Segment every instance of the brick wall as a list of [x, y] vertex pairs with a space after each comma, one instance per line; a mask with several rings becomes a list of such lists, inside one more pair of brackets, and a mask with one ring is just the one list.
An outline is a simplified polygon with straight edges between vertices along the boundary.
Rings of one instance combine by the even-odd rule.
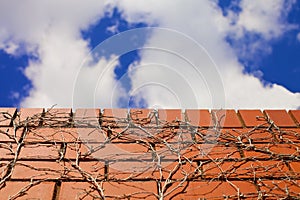
[[28, 109], [0, 108], [0, 168], [1, 172], [0, 199], [159, 199], [194, 199], [205, 198], [222, 199], [226, 198], [237, 199], [263, 199], [300, 198], [300, 149], [300, 110], [289, 111], [281, 110], [208, 110], [188, 110], [114, 109], [76, 109]]

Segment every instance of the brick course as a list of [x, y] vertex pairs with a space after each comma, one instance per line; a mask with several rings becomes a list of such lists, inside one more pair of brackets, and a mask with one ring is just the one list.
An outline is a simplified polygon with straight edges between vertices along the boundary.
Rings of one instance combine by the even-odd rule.
[[168, 110], [136, 109], [99, 109], [28, 109], [0, 108], [0, 114], [0, 199], [9, 199], [10, 195], [16, 199], [93, 199], [97, 198], [116, 199], [197, 199], [202, 198], [225, 199], [262, 199], [300, 198], [300, 161], [300, 132], [298, 111], [272, 110], [190, 110], [172, 109]]

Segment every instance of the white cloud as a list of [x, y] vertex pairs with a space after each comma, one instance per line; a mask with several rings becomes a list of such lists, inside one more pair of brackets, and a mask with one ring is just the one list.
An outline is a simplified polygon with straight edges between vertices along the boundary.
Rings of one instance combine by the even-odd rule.
[[274, 39], [282, 37], [286, 32], [291, 30], [297, 28], [297, 25], [288, 23], [287, 18], [288, 14], [296, 0], [267, 0], [263, 1], [257, 0], [242, 0], [238, 5], [242, 12], [235, 12], [231, 10], [227, 10], [229, 14], [227, 18], [231, 23], [233, 25], [227, 31], [229, 32], [229, 36], [232, 40], [232, 44], [235, 48], [240, 58], [245, 59], [250, 59], [257, 60], [257, 57], [266, 56], [272, 54], [272, 48], [270, 42]]
[[[133, 87], [131, 94], [145, 99], [148, 105], [155, 107], [210, 107], [226, 103], [224, 107], [245, 108], [297, 108], [300, 104], [300, 94], [290, 92], [280, 85], [264, 86], [255, 76], [242, 74], [243, 66], [239, 63], [234, 49], [225, 42], [225, 38], [234, 31], [239, 32], [241, 38], [246, 31], [258, 32], [267, 41], [272, 38], [280, 37], [289, 27], [281, 18], [279, 13], [283, 13], [286, 9], [281, 1], [267, 0], [263, 2], [256, 0], [251, 6], [248, 0], [243, 0], [241, 4], [243, 11], [240, 15], [232, 14], [225, 18], [214, 1], [207, 1], [151, 0], [147, 1], [133, 0], [122, 0], [117, 2], [113, 1], [123, 12], [123, 16], [130, 22], [143, 22], [173, 29], [187, 35], [203, 46], [218, 67], [220, 78], [213, 72], [214, 66], [205, 51], [199, 49], [183, 37], [177, 37], [175, 33], [169, 37], [161, 32], [153, 32], [147, 41], [147, 46], [158, 47], [173, 51], [190, 59], [195, 58], [196, 67], [192, 67], [179, 56], [163, 51], [141, 51], [141, 63], [132, 65], [129, 73]], [[101, 59], [96, 63], [91, 63], [92, 58], [89, 54], [88, 43], [80, 37], [80, 30], [86, 29], [102, 17], [106, 8], [106, 3], [102, 0], [76, 1], [72, 0], [62, 1], [32, 1], [0, 3], [0, 43], [5, 45], [26, 43], [25, 50], [37, 55], [39, 59], [31, 61], [25, 71], [26, 76], [32, 81], [33, 87], [29, 96], [23, 100], [22, 106], [37, 107], [49, 107], [56, 103], [61, 107], [70, 107], [73, 103], [78, 107], [91, 107], [98, 106], [105, 107], [116, 106], [118, 99], [125, 96], [124, 91], [115, 79], [114, 68], [117, 64], [113, 55], [110, 59]], [[213, 81], [223, 83], [224, 89], [212, 88]], [[223, 91], [226, 96], [226, 101], [222, 102], [222, 98], [214, 98], [218, 95], [222, 96]], [[14, 47], [6, 50], [13, 54]], [[75, 87], [75, 100], [72, 95]], [[234, 18], [236, 25], [231, 24]], [[85, 59], [84, 67], [80, 68]], [[76, 78], [79, 72], [79, 79]], [[104, 76], [98, 75], [104, 73]], [[200, 64], [197, 59], [201, 60]]]
[[0, 48], [2, 49], [8, 54], [14, 55], [17, 54], [17, 51], [19, 47], [16, 43], [10, 42], [8, 42], [8, 43], [4, 45], [3, 44], [1, 45], [0, 43]]
[[287, 13], [290, 9], [295, 0], [286, 1], [284, 0], [263, 0], [265, 1], [257, 0], [242, 0], [240, 4], [242, 11], [239, 15], [237, 23], [238, 26], [245, 29], [247, 31], [251, 31], [257, 33], [262, 34], [264, 38], [268, 39], [275, 38], [283, 34], [287, 30], [293, 27], [293, 26], [287, 24], [284, 18]]
[[[39, 59], [31, 61], [24, 71], [25, 75], [32, 81], [33, 88], [29, 91], [29, 96], [22, 100], [21, 106], [30, 107], [50, 107], [55, 104], [59, 107], [68, 107], [72, 106], [79, 107], [115, 106], [118, 96], [113, 99], [110, 94], [116, 84], [112, 67], [105, 73], [105, 77], [102, 82], [105, 86], [97, 86], [98, 76], [105, 70], [110, 61], [103, 58], [95, 63], [88, 62], [91, 58], [88, 42], [83, 40], [80, 35], [80, 31], [87, 28], [92, 24], [98, 21], [104, 14], [106, 10], [106, 1], [91, 0], [85, 1], [75, 1], [71, 0], [61, 1], [34, 1], [32, 0], [24, 2], [2, 2], [0, 8], [0, 31], [4, 33], [0, 38], [1, 48], [5, 49], [7, 53], [16, 54], [17, 44], [24, 44], [24, 51], [36, 55]], [[117, 94], [122, 94], [121, 87], [119, 93]]]
[[297, 39], [300, 43], [300, 33], [298, 33], [297, 35]]
[[35, 44], [46, 37], [47, 37], [47, 32], [52, 30], [54, 28], [63, 28], [71, 32], [79, 38], [79, 30], [86, 28], [93, 23], [95, 23], [104, 13], [105, 6], [107, 1], [89, 0], [84, 2], [79, 0], [74, 1], [70, 0], [58, 1], [59, 0], [49, 1], [40, 1], [30, 0], [25, 2], [24, 1], [20, 2], [6, 1], [1, 3], [0, 23], [1, 27], [7, 38], [0, 38], [4, 41], [8, 39], [13, 40]]
[[11, 92], [11, 94], [10, 98], [13, 99], [19, 99], [20, 97], [20, 93], [18, 92]]
[[[77, 38], [74, 38], [65, 31], [58, 32], [59, 29], [54, 29], [53, 32], [49, 32], [46, 38], [40, 43], [39, 54], [39, 61], [33, 62], [26, 68], [25, 73], [32, 81], [34, 87], [30, 92], [30, 96], [23, 101], [23, 106], [30, 107], [43, 106], [48, 107], [56, 104], [60, 107], [69, 107], [73, 104], [74, 107], [88, 107], [103, 106], [110, 107], [113, 100], [109, 95], [116, 83], [114, 77], [113, 68], [110, 68], [103, 80], [103, 86], [100, 92], [96, 92], [97, 81], [102, 72], [106, 69], [110, 61], [109, 60], [101, 59], [96, 63], [88, 62], [92, 59], [89, 55], [89, 50], [87, 46], [87, 42]], [[107, 93], [105, 97], [101, 94]], [[97, 98], [99, 101], [94, 102]]]
[[[217, 65], [222, 78], [226, 98], [225, 107], [229, 108], [297, 108], [300, 104], [300, 94], [290, 92], [283, 87], [275, 84], [268, 86], [264, 86], [259, 79], [251, 75], [243, 74], [243, 66], [239, 63], [234, 50], [224, 40], [228, 33], [234, 30], [237, 30], [237, 26], [242, 27], [248, 31], [254, 31], [262, 35], [266, 40], [280, 36], [290, 26], [280, 21], [280, 16], [277, 12], [282, 13], [286, 9], [282, 1], [264, 1], [264, 3], [257, 1], [251, 6], [247, 0], [242, 1], [243, 12], [239, 15], [237, 25], [231, 26], [232, 19], [227, 18], [223, 16], [219, 8], [211, 1], [176, 1], [172, 0], [168, 1], [135, 1], [121, 0], [118, 5], [124, 12], [124, 16], [128, 20], [133, 22], [142, 21], [149, 23], [159, 24], [159, 26], [174, 29], [190, 36], [203, 46], [209, 53]], [[212, 103], [211, 88], [205, 87], [205, 80], [219, 77], [213, 76], [201, 78], [188, 73], [193, 72], [190, 65], [171, 55], [158, 52], [144, 51], [141, 55], [141, 60], [140, 65], [150, 65], [148, 68], [144, 67], [137, 68], [131, 73], [133, 89], [140, 90], [139, 99], [142, 95], [150, 106], [163, 107], [211, 107], [215, 104]], [[154, 32], [149, 40], [147, 45], [152, 46], [164, 46], [166, 49], [182, 53], [187, 52], [192, 55], [198, 53], [197, 49], [190, 47], [185, 41], [173, 39], [158, 32]], [[196, 66], [199, 71], [206, 70], [213, 66], [204, 61]], [[166, 70], [166, 68], [159, 65], [168, 66], [175, 71], [178, 75], [172, 74], [171, 70]], [[185, 84], [190, 84], [188, 88]]]
[[118, 27], [119, 25], [118, 21], [116, 24], [109, 27], [108, 26], [106, 30], [114, 34], [119, 33]]

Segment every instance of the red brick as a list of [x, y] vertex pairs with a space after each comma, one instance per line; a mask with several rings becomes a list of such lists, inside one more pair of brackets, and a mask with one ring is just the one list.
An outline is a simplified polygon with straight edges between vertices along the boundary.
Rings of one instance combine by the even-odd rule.
[[193, 145], [182, 145], [179, 150], [179, 148], [176, 149], [176, 151], [168, 149], [167, 147], [158, 149], [157, 151], [158, 155], [160, 155], [162, 160], [177, 160], [178, 156], [177, 152], [180, 152], [180, 157], [185, 158], [189, 158], [187, 159], [198, 161], [202, 160], [219, 159], [235, 159], [240, 158], [240, 154], [236, 146], [226, 146], [215, 144], [195, 144]]
[[237, 173], [237, 177], [242, 178], [244, 177], [249, 178], [253, 178], [255, 172], [255, 174], [256, 178], [273, 178], [271, 179], [278, 177], [285, 178], [286, 176], [290, 176], [291, 174], [288, 167], [284, 161], [272, 160], [268, 161], [248, 161], [244, 163], [240, 166], [236, 172]]
[[[85, 164], [81, 164], [81, 162], [76, 162], [76, 160], [61, 160], [59, 163], [63, 168], [60, 179], [75, 180], [80, 181], [89, 179], [92, 176], [96, 174], [90, 174], [91, 171], [88, 172], [84, 170], [89, 170], [89, 167], [85, 167], [87, 166]], [[94, 178], [98, 178], [100, 179], [103, 177], [99, 176], [99, 177], [94, 176]], [[90, 166], [94, 165], [93, 164], [93, 161], [92, 161]], [[99, 169], [99, 173], [101, 172]], [[52, 162], [54, 162], [53, 160]]]
[[[69, 143], [67, 146], [66, 151], [64, 157], [67, 159], [75, 159], [79, 156], [80, 157], [86, 157], [92, 159], [93, 159], [93, 156], [91, 156], [92, 152], [89, 153], [91, 154], [85, 155], [90, 152], [88, 146], [84, 146], [86, 145], [82, 143], [73, 143], [75, 144]], [[99, 145], [101, 145], [100, 143]]]
[[211, 128], [209, 129], [198, 129], [198, 131], [193, 133], [196, 142], [201, 143], [211, 143], [226, 142], [224, 143], [231, 142], [236, 142], [237, 138], [244, 130], [245, 129], [215, 129]]
[[17, 161], [12, 174], [12, 179], [26, 180], [35, 179], [55, 179], [59, 178], [63, 175], [64, 171], [64, 168], [62, 164], [57, 162], [51, 161]]
[[105, 141], [107, 138], [106, 133], [99, 128], [85, 128], [81, 127], [76, 129], [80, 142], [81, 141], [86, 143], [87, 142], [101, 143]]
[[110, 137], [110, 141], [113, 142], [136, 142], [136, 140], [151, 141], [155, 140], [154, 139], [154, 136], [161, 132], [157, 129], [152, 129], [144, 128], [143, 130], [138, 128], [119, 128], [109, 129], [104, 127], [104, 128], [101, 129], [106, 132], [106, 135]]
[[300, 181], [298, 180], [261, 180], [263, 181], [259, 181], [258, 184], [260, 186], [260, 190], [262, 194], [269, 198], [280, 199], [278, 198], [286, 197], [287, 195], [287, 190], [289, 194], [289, 198], [294, 197], [296, 197], [296, 199], [300, 198]]
[[[102, 199], [101, 192], [97, 192], [94, 185], [90, 183], [86, 182], [63, 182], [60, 189], [59, 194], [59, 200], [79, 199], [86, 200], [93, 200], [98, 197], [100, 199]], [[101, 188], [101, 183], [99, 183], [99, 184]]]
[[15, 131], [13, 127], [1, 127], [0, 130], [0, 142], [17, 142], [20, 138], [21, 137], [23, 132], [23, 128], [20, 128]]
[[0, 160], [0, 180], [2, 180], [7, 173], [9, 168], [9, 161], [4, 161]]
[[13, 118], [16, 112], [16, 108], [0, 108], [0, 126], [10, 126]]
[[152, 116], [154, 116], [153, 109], [139, 109], [135, 108], [137, 109], [130, 109], [130, 115], [131, 119], [133, 122], [133, 123], [141, 125], [146, 125], [150, 123], [151, 123], [151, 116], [153, 120], [154, 117]]
[[284, 156], [299, 156], [300, 154], [300, 144], [275, 144], [271, 146], [269, 146], [269, 150], [274, 154]]
[[99, 122], [100, 113], [100, 109], [96, 109], [91, 108], [87, 109], [77, 109], [75, 113], [74, 122], [75, 122], [75, 126], [79, 127], [83, 126], [84, 127], [94, 126], [98, 127], [100, 125]]
[[200, 175], [205, 178], [210, 179], [214, 178], [219, 179], [226, 177], [226, 178], [230, 176], [231, 173], [234, 173], [235, 169], [235, 166], [236, 162], [229, 161], [225, 161], [221, 160], [222, 161], [212, 161], [200, 162], [200, 171], [201, 171]]
[[55, 182], [13, 182], [7, 181], [5, 187], [1, 188], [1, 199], [15, 199], [22, 200], [35, 199], [52, 200], [53, 198]]
[[20, 159], [58, 159], [63, 156], [60, 154], [61, 145], [49, 144], [25, 144], [22, 148], [18, 157]]
[[128, 124], [128, 109], [104, 109], [101, 119], [102, 121], [102, 126], [113, 126], [111, 127], [118, 126], [127, 126]]
[[276, 126], [283, 127], [295, 127], [296, 125], [292, 118], [291, 117], [286, 111], [287, 110], [264, 110], [265, 114], [273, 121]]
[[59, 198], [60, 200], [77, 199], [91, 200], [97, 198], [102, 198], [101, 189], [102, 190], [106, 199], [156, 199], [153, 193], [157, 193], [156, 190], [156, 183], [154, 182], [108, 182], [98, 183], [100, 190], [97, 189], [93, 184], [85, 182], [63, 182], [60, 189]]
[[119, 143], [121, 144], [112, 144], [118, 149], [116, 150], [122, 153], [120, 156], [121, 159], [126, 159], [139, 160], [152, 159], [153, 155], [151, 144], [147, 143], [146, 144], [142, 143], [128, 144], [123, 144]]
[[191, 135], [190, 130], [186, 129], [177, 129], [173, 127], [163, 128], [158, 128], [154, 127], [150, 128], [149, 127], [141, 129], [137, 128], [116, 128], [112, 129], [102, 128], [110, 137], [110, 141], [113, 143], [118, 143], [122, 142], [131, 143], [135, 143], [140, 141], [146, 143], [159, 144], [166, 142], [173, 146], [176, 146], [177, 144], [186, 143], [190, 143], [194, 142], [192, 139]]
[[[179, 121], [184, 121], [183, 119], [183, 115], [181, 109], [159, 109], [158, 112], [159, 119], [161, 123], [167, 123], [171, 124], [175, 123]], [[176, 125], [178, 124], [173, 124]]]
[[240, 161], [236, 162], [226, 161], [220, 161], [214, 162], [204, 163], [202, 169], [202, 176], [206, 178], [222, 178], [226, 177], [227, 179], [232, 178], [253, 178], [254, 176], [257, 178], [283, 178], [290, 174], [289, 169], [284, 162], [276, 161]]
[[268, 143], [273, 142], [275, 139], [274, 134], [269, 131], [266, 129], [243, 129], [239, 132], [242, 134], [238, 135], [239, 139], [237, 137], [237, 140], [241, 140], [242, 142], [249, 143], [263, 143], [261, 142]]
[[48, 114], [53, 117], [59, 117], [57, 118], [66, 117], [70, 117], [72, 114], [72, 108], [48, 108], [46, 112], [45, 113], [45, 117]]
[[185, 150], [182, 155], [190, 159], [197, 160], [201, 160], [220, 159], [236, 159], [240, 158], [239, 150], [234, 146], [228, 146], [216, 144], [198, 144], [190, 147]]
[[50, 128], [38, 127], [40, 128], [33, 128], [29, 130], [25, 139], [26, 142], [74, 142], [78, 141], [87, 142], [104, 142], [106, 137], [106, 133], [104, 132], [99, 128], [82, 127], [74, 128], [64, 128], [60, 127]]
[[45, 115], [43, 119], [43, 125], [46, 126], [55, 126], [53, 127], [62, 126], [70, 126], [72, 121], [72, 109], [70, 108], [49, 108], [45, 114]]
[[237, 113], [233, 110], [212, 110], [211, 114], [217, 126], [228, 128], [231, 127], [242, 127], [242, 125], [239, 119], [238, 118]]
[[85, 180], [89, 180], [93, 178], [97, 179], [98, 180], [103, 180], [105, 177], [105, 167], [104, 162], [100, 161], [82, 161], [76, 162], [76, 160], [69, 160], [65, 161], [61, 161], [61, 166], [63, 166], [64, 170], [62, 173], [61, 179], [65, 179], [74, 181], [75, 180], [80, 181]]
[[0, 142], [9, 142], [7, 141], [13, 142], [14, 140], [14, 132], [13, 128], [8, 128], [10, 127], [5, 128], [1, 127], [0, 130]]
[[247, 145], [243, 147], [243, 153], [246, 158], [257, 159], [266, 159], [271, 157], [271, 152], [269, 152], [267, 146], [259, 144], [253, 145], [247, 144]]
[[297, 123], [299, 126], [300, 124], [300, 110], [290, 110], [289, 113], [294, 119]]
[[300, 143], [300, 129], [292, 128], [288, 128], [290, 129], [280, 129], [280, 131], [276, 131], [277, 138], [281, 141], [283, 141], [285, 143]]
[[[204, 182], [200, 181], [190, 182], [186, 181], [185, 183], [175, 182], [171, 185], [165, 193], [169, 195], [165, 198], [172, 199], [208, 199], [206, 198], [213, 199], [222, 199], [231, 198], [238, 199], [242, 197], [257, 197], [257, 191], [254, 184], [244, 181], [229, 181], [225, 182], [217, 181], [206, 181]], [[170, 193], [168, 192], [173, 191]]]
[[84, 162], [86, 161], [82, 161], [80, 162], [79, 163], [79, 167], [85, 172], [86, 172], [93, 177], [97, 177], [98, 181], [100, 179], [104, 179], [105, 177], [105, 166], [104, 162], [98, 161], [92, 161]]
[[210, 115], [209, 110], [187, 109], [185, 112], [187, 120], [191, 125], [195, 126], [206, 127], [213, 126], [213, 122], [211, 117], [211, 113]]
[[140, 179], [151, 179], [160, 178], [156, 176], [155, 172], [157, 169], [157, 162], [149, 160], [150, 161], [122, 161], [114, 160], [116, 161], [111, 161], [109, 162], [108, 175], [109, 180], [119, 180]]
[[103, 112], [102, 117], [106, 117], [118, 119], [122, 119], [127, 118], [128, 113], [128, 109], [104, 109]]
[[[187, 151], [185, 150], [191, 145], [187, 145], [181, 144], [183, 145], [177, 144], [167, 144], [169, 145], [161, 144], [155, 144], [155, 150], [154, 157], [159, 157], [161, 160], [166, 161], [174, 161], [179, 159], [180, 157], [179, 155], [182, 154]], [[179, 154], [178, 156], [178, 152]]]
[[25, 138], [25, 142], [75, 142], [79, 140], [79, 136], [78, 133], [84, 131], [78, 131], [78, 128], [73, 128], [53, 127], [51, 128], [47, 127], [36, 127], [29, 129], [29, 130]]
[[157, 193], [157, 187], [155, 182], [104, 182], [103, 185], [105, 196], [109, 199], [118, 199], [122, 198], [133, 199], [158, 199], [153, 195]]
[[238, 112], [240, 115], [246, 127], [264, 126], [268, 122], [266, 122], [264, 114], [259, 110], [239, 110]]
[[[18, 114], [19, 115], [19, 119], [22, 124], [26, 124], [30, 126], [38, 126], [42, 121], [42, 114], [44, 111], [44, 109], [42, 108], [21, 108]], [[17, 119], [18, 121], [18, 118]]]
[[174, 162], [168, 161], [163, 161], [160, 163], [160, 167], [162, 168], [161, 172], [157, 168], [154, 174], [157, 180], [158, 179], [165, 179], [180, 180], [184, 180], [187, 178], [192, 178], [198, 175], [198, 167], [196, 162], [187, 161], [182, 159], [180, 164], [178, 161], [172, 161]]
[[149, 139], [151, 139], [153, 143], [165, 146], [165, 143], [167, 143], [175, 148], [177, 148], [176, 146], [188, 143], [189, 144], [193, 143], [194, 141], [192, 137], [191, 131], [189, 129], [181, 128], [176, 128], [172, 127], [170, 128], [154, 129], [150, 131], [149, 131], [153, 136], [154, 137]]
[[[174, 146], [184, 144], [190, 144], [195, 142], [193, 138], [190, 130], [189, 129], [181, 128], [177, 129], [173, 128], [175, 129], [169, 129], [163, 130], [156, 135], [160, 136], [164, 136], [165, 137], [160, 137], [170, 144]], [[169, 134], [170, 133], [172, 134]]]
[[300, 173], [300, 162], [298, 161], [292, 161], [288, 163], [294, 176], [297, 176], [299, 179]]
[[80, 152], [80, 157], [78, 158], [85, 159], [93, 159], [116, 160], [125, 160], [132, 159], [136, 160], [147, 159], [151, 159], [152, 155], [151, 151], [150, 151], [146, 145], [134, 143], [132, 144], [120, 143], [119, 145], [118, 143], [114, 144], [110, 143], [106, 144], [102, 143], [90, 143], [88, 144], [68, 144], [68, 146], [66, 152], [65, 157], [69, 159], [75, 159], [77, 155], [77, 152], [81, 151]]
[[176, 161], [161, 161], [158, 166], [158, 161], [154, 160], [154, 161], [148, 160], [150, 161], [139, 161], [141, 162], [136, 161], [130, 162], [132, 161], [113, 161], [109, 163], [108, 178], [111, 180], [118, 180], [141, 179], [153, 179], [157, 180], [162, 178], [163, 180], [168, 178], [174, 180], [183, 180], [187, 177], [192, 178], [197, 172], [197, 163], [182, 162], [182, 164]]
[[245, 156], [245, 157], [254, 158], [266, 159], [267, 158], [279, 158], [283, 156], [298, 156], [299, 154], [299, 145], [295, 144], [260, 144], [250, 145], [250, 144], [244, 147], [243, 148], [243, 152]]
[[0, 159], [12, 159], [16, 156], [17, 150], [17, 144], [5, 143], [0, 143]]
[[161, 160], [175, 160], [179, 159], [180, 156], [178, 155], [182, 155], [189, 151], [189, 149], [192, 144], [191, 140], [187, 137], [183, 136], [183, 138], [187, 138], [187, 141], [185, 142], [181, 140], [172, 138], [167, 140], [164, 141], [166, 142], [155, 143], [155, 155], [159, 156]]
[[229, 143], [234, 144], [238, 141], [238, 137], [246, 133], [249, 130], [242, 128], [235, 128], [233, 129], [222, 129], [218, 130], [208, 129], [204, 135], [203, 134], [203, 132], [205, 132], [205, 130], [200, 133], [204, 136], [198, 141], [201, 142], [208, 143], [208, 141], [211, 141], [213, 143], [223, 143], [227, 144]]

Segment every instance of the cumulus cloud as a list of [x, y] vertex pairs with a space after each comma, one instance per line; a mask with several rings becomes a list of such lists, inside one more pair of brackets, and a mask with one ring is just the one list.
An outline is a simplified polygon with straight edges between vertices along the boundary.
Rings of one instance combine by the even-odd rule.
[[[106, 73], [102, 83], [104, 87], [101, 87], [101, 91], [96, 92], [97, 84], [98, 79], [102, 72], [106, 70], [109, 65], [110, 61], [102, 58], [96, 62], [92, 62], [93, 57], [89, 54], [89, 50], [87, 42], [80, 39], [74, 38], [70, 35], [63, 33], [59, 33], [57, 29], [54, 29], [55, 33], [48, 33], [47, 38], [39, 44], [39, 60], [35, 61], [32, 61], [25, 71], [26, 76], [32, 81], [33, 87], [28, 97], [22, 102], [23, 106], [30, 107], [35, 107], [39, 105], [48, 107], [55, 104], [59, 107], [68, 107], [72, 106], [77, 107], [93, 107], [103, 105], [109, 107], [112, 100], [109, 95], [102, 97], [104, 93], [109, 94], [116, 83], [113, 72], [114, 68], [112, 66]], [[99, 101], [95, 101], [95, 99], [99, 99]], [[115, 62], [114, 66], [118, 64]]]
[[[204, 47], [205, 50], [211, 55], [213, 60], [217, 66], [223, 82], [223, 88], [226, 98], [222, 106], [222, 101], [215, 105], [212, 101], [212, 93], [211, 88], [205, 86], [205, 81], [219, 78], [216, 74], [209, 77], [202, 78], [186, 74], [192, 71], [190, 64], [181, 61], [173, 55], [158, 52], [144, 51], [141, 55], [141, 60], [140, 65], [143, 66], [151, 65], [148, 68], [135, 66], [136, 70], [131, 74], [134, 92], [140, 87], [139, 100], [143, 95], [149, 106], [168, 107], [206, 107], [223, 106], [229, 108], [296, 108], [300, 103], [300, 94], [290, 92], [280, 85], [272, 84], [267, 86], [263, 85], [259, 79], [252, 75], [243, 73], [244, 67], [238, 61], [238, 56], [235, 51], [224, 39], [235, 30], [242, 30], [239, 36], [241, 38], [249, 31], [258, 33], [263, 37], [265, 41], [281, 36], [285, 30], [291, 28], [283, 21], [281, 21], [282, 14], [287, 8], [283, 1], [251, 1], [245, 0], [240, 3], [242, 10], [236, 17], [236, 23], [232, 24], [232, 16], [224, 17], [219, 7], [212, 1], [190, 1], [186, 2], [178, 1], [131, 1], [121, 0], [118, 5], [123, 11], [125, 18], [129, 21], [142, 21], [152, 24], [159, 24], [159, 26], [173, 29], [189, 36]], [[192, 55], [199, 52], [196, 48], [192, 48], [184, 41], [178, 40], [174, 40], [170, 37], [165, 37], [159, 32], [154, 32], [148, 42], [149, 46], [163, 45], [167, 50], [182, 53], [187, 52]], [[214, 66], [204, 61], [195, 66], [201, 72]], [[182, 77], [172, 74], [170, 70], [163, 70], [164, 66], [168, 66], [178, 74], [182, 75]], [[148, 86], [153, 81], [153, 87]], [[201, 57], [201, 53], [197, 56]]]
[[[31, 59], [28, 66], [24, 70], [25, 75], [29, 78], [33, 86], [29, 92], [29, 96], [21, 101], [21, 106], [30, 107], [50, 107], [55, 104], [59, 107], [92, 107], [103, 106], [110, 107], [112, 102], [117, 101], [104, 94], [109, 94], [116, 84], [112, 66], [108, 71], [106, 66], [110, 63], [110, 59], [101, 58], [95, 62], [91, 62], [93, 57], [88, 46], [88, 41], [82, 40], [80, 31], [86, 29], [103, 17], [105, 12], [109, 11], [107, 2], [94, 0], [84, 1], [33, 1], [11, 2], [6, 1], [1, 3], [0, 12], [0, 31], [4, 34], [1, 34], [0, 43], [4, 45], [2, 47], [8, 54], [15, 54], [21, 51], [25, 54], [29, 54], [34, 55], [35, 59]], [[105, 70], [106, 70], [105, 77], [102, 84], [106, 87], [97, 87], [98, 76]], [[115, 61], [112, 54], [111, 59]], [[115, 66], [119, 63], [114, 62]]]
[[242, 0], [240, 4], [241, 12], [235, 15], [239, 15], [237, 17], [236, 24], [241, 30], [238, 32], [248, 31], [260, 34], [267, 40], [281, 36], [284, 32], [295, 27], [286, 22], [286, 17], [292, 6], [295, 2], [295, 0], [267, 0], [263, 1], [257, 0]]
[[300, 43], [300, 33], [298, 33], [297, 35], [297, 39]]
[[231, 40], [231, 44], [233, 45], [236, 50], [239, 57], [245, 59], [260, 60], [260, 57], [269, 55], [272, 53], [272, 49], [270, 41], [275, 40], [283, 36], [287, 32], [298, 27], [294, 24], [288, 23], [287, 18], [289, 12], [296, 1], [294, 0], [267, 0], [263, 1], [257, 0], [243, 0], [235, 6], [239, 6], [240, 12], [236, 12], [228, 8], [227, 12], [229, 13], [227, 18], [232, 25], [228, 31], [228, 36]]
[[[30, 61], [24, 72], [32, 82], [33, 87], [21, 105], [28, 107], [49, 107], [56, 103], [60, 107], [72, 106], [79, 107], [117, 107], [119, 98], [129, 98], [134, 95], [137, 101], [143, 100], [151, 107], [160, 107], [209, 108], [213, 107], [234, 108], [297, 108], [300, 104], [300, 94], [291, 92], [279, 85], [273, 84], [266, 86], [255, 76], [243, 73], [244, 66], [238, 60], [237, 47], [227, 43], [225, 39], [229, 36], [243, 39], [246, 34], [254, 32], [262, 38], [267, 45], [269, 40], [282, 36], [291, 26], [284, 21], [282, 16], [288, 11], [292, 1], [288, 4], [281, 0], [242, 0], [239, 5], [243, 10], [239, 13], [232, 13], [224, 17], [216, 1], [207, 1], [151, 0], [147, 1], [131, 0], [123, 0], [110, 2], [101, 0], [77, 1], [72, 0], [62, 1], [36, 1], [32, 0], [18, 3], [10, 2], [1, 3], [0, 12], [0, 38], [1, 48], [12, 54], [22, 51], [34, 55], [36, 59]], [[145, 47], [150, 47], [140, 51], [141, 60], [132, 64], [128, 72], [132, 87], [129, 94], [125, 93], [121, 83], [116, 80], [114, 69], [118, 64], [118, 58], [113, 55], [95, 61], [88, 46], [88, 42], [81, 37], [80, 32], [101, 19], [106, 10], [115, 7], [122, 11], [122, 15], [127, 21], [132, 23], [141, 22], [170, 29], [167, 35], [165, 31], [150, 31]], [[258, 42], [253, 52], [263, 45]], [[110, 31], [115, 31], [118, 27], [111, 27]]]

